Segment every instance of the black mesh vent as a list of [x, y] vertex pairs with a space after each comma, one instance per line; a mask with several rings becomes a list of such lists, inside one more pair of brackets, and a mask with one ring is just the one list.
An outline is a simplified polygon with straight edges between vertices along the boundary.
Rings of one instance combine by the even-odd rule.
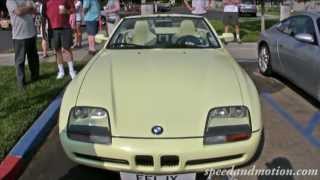
[[135, 157], [136, 165], [141, 166], [153, 166], [154, 164], [153, 158], [152, 156], [142, 155], [138, 155]]
[[177, 156], [162, 156], [161, 159], [161, 164], [162, 168], [164, 166], [178, 166], [179, 164], [179, 157]]

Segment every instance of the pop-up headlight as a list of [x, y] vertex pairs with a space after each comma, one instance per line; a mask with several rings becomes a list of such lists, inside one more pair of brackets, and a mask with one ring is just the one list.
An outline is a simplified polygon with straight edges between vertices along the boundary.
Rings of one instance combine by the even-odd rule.
[[213, 109], [209, 112], [205, 131], [204, 138], [204, 144], [207, 145], [212, 144], [216, 144], [246, 140], [251, 137], [251, 132], [250, 117], [248, 108], [244, 106], [231, 106], [227, 107], [219, 107]]
[[69, 138], [73, 140], [87, 142], [91, 143], [106, 144], [111, 144], [111, 133], [109, 121], [109, 117], [108, 113], [105, 109], [101, 108], [91, 107], [73, 107], [70, 112], [67, 133]]

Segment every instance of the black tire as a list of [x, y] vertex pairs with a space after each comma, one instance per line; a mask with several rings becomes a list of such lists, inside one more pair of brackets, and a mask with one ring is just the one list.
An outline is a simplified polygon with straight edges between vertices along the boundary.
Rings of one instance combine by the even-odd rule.
[[258, 66], [260, 73], [266, 76], [271, 76], [272, 74], [272, 67], [271, 63], [272, 59], [271, 58], [271, 54], [269, 48], [267, 44], [264, 44], [260, 46], [258, 54]]

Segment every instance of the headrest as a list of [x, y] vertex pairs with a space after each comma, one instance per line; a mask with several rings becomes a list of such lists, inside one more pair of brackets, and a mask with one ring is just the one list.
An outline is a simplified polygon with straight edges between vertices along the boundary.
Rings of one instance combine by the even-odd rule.
[[148, 21], [136, 21], [133, 32], [133, 43], [136, 44], [141, 45], [145, 45], [149, 42], [153, 40], [155, 37], [155, 36], [151, 31], [149, 26]]
[[177, 34], [178, 34], [178, 36], [194, 35], [198, 34], [197, 33], [196, 28], [192, 20], [183, 20], [180, 25], [180, 27]]

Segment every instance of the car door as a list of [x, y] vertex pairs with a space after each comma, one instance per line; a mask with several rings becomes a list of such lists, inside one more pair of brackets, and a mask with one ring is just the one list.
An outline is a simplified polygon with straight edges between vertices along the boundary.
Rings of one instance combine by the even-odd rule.
[[[305, 90], [310, 93], [314, 93], [315, 88], [315, 84], [317, 79], [316, 63], [317, 59], [315, 55], [319, 52], [318, 40], [316, 36], [315, 25], [312, 18], [308, 16], [304, 15], [296, 16], [290, 18], [289, 26], [285, 31], [286, 35], [279, 38], [278, 43], [278, 53], [281, 60], [284, 66], [284, 75], [299, 86]], [[313, 36], [316, 41], [313, 43], [308, 43], [297, 40], [295, 37], [296, 34], [307, 33]]]

